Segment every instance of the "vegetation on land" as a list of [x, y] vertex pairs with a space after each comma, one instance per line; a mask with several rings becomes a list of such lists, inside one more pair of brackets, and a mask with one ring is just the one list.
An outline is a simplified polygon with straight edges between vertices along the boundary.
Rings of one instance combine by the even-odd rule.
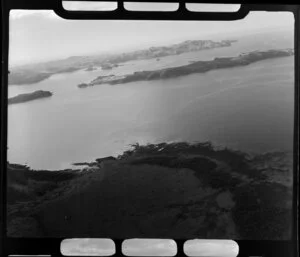
[[20, 94], [16, 96], [12, 97], [8, 99], [8, 104], [15, 104], [22, 103], [35, 100], [37, 99], [50, 97], [54, 94], [51, 93], [53, 92], [47, 91], [38, 90], [31, 93]]
[[151, 47], [147, 49], [134, 51], [120, 54], [86, 56], [72, 56], [65, 59], [29, 65], [25, 65], [15, 68], [11, 68], [9, 78], [9, 84], [16, 85], [33, 84], [44, 80], [55, 74], [76, 71], [82, 69], [89, 71], [93, 70], [98, 66], [102, 67], [102, 69], [111, 69], [120, 66], [121, 63], [136, 60], [149, 59], [159, 57], [182, 54], [183, 53], [198, 51], [208, 49], [223, 47], [228, 47], [237, 40], [223, 40], [219, 42], [208, 40], [189, 40], [168, 46], [155, 47]]
[[[272, 240], [289, 238], [291, 230], [292, 198], [292, 185], [286, 182], [286, 178], [292, 179], [291, 158], [285, 153], [269, 153], [255, 156], [225, 148], [216, 148], [209, 142], [191, 144], [184, 142], [141, 145], [136, 144], [116, 158], [112, 156], [98, 159], [90, 163], [77, 163], [77, 165], [87, 165], [80, 170], [46, 171], [34, 171], [24, 165], [8, 164], [9, 193], [8, 206], [10, 211], [9, 222], [11, 235], [22, 233], [22, 228], [15, 229], [17, 218], [26, 217], [37, 223], [38, 227], [29, 232], [24, 230], [23, 233], [33, 235], [44, 233], [51, 236], [68, 235], [82, 215], [86, 218], [80, 222], [84, 224], [81, 230], [75, 229], [75, 236], [83, 236], [90, 221], [96, 224], [94, 228], [90, 227], [90, 236], [96, 236], [99, 228], [110, 236], [120, 236], [114, 221], [125, 224], [131, 236], [157, 236], [178, 238], [181, 233], [188, 233], [187, 236], [198, 236], [204, 238], [264, 239]], [[66, 211], [72, 218], [69, 225], [61, 217]], [[34, 211], [23, 211], [30, 201], [35, 207]], [[158, 226], [148, 227], [144, 221], [150, 219]], [[80, 203], [84, 204], [88, 210], [75, 207]], [[183, 222], [190, 229], [186, 232], [182, 227]], [[164, 220], [167, 214], [170, 224]], [[59, 228], [53, 229], [55, 223]], [[16, 212], [16, 206], [21, 209]], [[100, 223], [103, 218], [106, 223]], [[136, 230], [137, 223], [140, 230]], [[52, 209], [57, 210], [53, 214]]]
[[197, 73], [204, 73], [212, 70], [219, 69], [236, 67], [248, 65], [252, 63], [267, 59], [290, 56], [294, 54], [294, 49], [283, 49], [281, 50], [255, 51], [243, 54], [236, 57], [229, 57], [215, 58], [214, 60], [206, 61], [195, 61], [189, 64], [177, 67], [165, 68], [157, 70], [145, 71], [137, 71], [131, 74], [117, 76], [111, 75], [110, 77], [104, 76], [100, 76], [88, 83], [89, 86], [92, 86], [100, 84], [109, 84], [111, 85], [128, 83], [138, 81], [147, 81], [163, 79], [175, 78], [192, 74]]

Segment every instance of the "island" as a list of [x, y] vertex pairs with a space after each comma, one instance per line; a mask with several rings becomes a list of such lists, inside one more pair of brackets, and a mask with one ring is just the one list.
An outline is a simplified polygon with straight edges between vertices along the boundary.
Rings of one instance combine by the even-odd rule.
[[77, 71], [83, 69], [87, 71], [95, 70], [95, 66], [100, 67], [104, 70], [110, 70], [121, 65], [126, 62], [130, 61], [164, 57], [166, 56], [177, 55], [185, 53], [224, 47], [229, 47], [238, 40], [224, 40], [220, 41], [206, 40], [187, 40], [183, 42], [166, 46], [151, 47], [146, 49], [133, 51], [124, 53], [112, 54], [106, 54], [86, 56], [72, 56], [68, 58], [54, 61], [44, 62], [45, 63], [29, 64], [10, 68], [9, 80], [9, 84], [14, 85], [24, 85], [37, 83], [46, 79], [55, 74]]
[[110, 70], [114, 67], [112, 66], [114, 65], [107, 63], [101, 65], [102, 70]]
[[92, 67], [94, 66], [90, 66], [84, 70], [87, 71], [93, 71], [97, 69], [98, 68]]
[[[116, 76], [112, 74], [110, 75], [106, 75], [97, 77], [97, 79], [101, 79], [102, 82], [105, 83], [105, 81], [108, 83], [116, 78]], [[79, 88], [84, 88], [93, 86], [96, 84], [88, 83], [80, 83], [80, 84], [76, 86]], [[121, 77], [119, 76], [118, 76], [119, 78]]]
[[102, 84], [111, 84], [109, 85], [121, 84], [138, 81], [144, 81], [164, 79], [174, 78], [191, 74], [196, 73], [203, 73], [207, 72], [211, 70], [236, 67], [241, 66], [245, 66], [255, 62], [261, 61], [267, 59], [283, 57], [294, 55], [294, 49], [281, 49], [279, 50], [255, 51], [247, 53], [243, 53], [236, 57], [228, 57], [216, 58], [210, 61], [195, 61], [186, 65], [177, 67], [166, 68], [158, 70], [150, 71], [139, 71], [132, 74], [123, 75], [119, 76], [112, 75], [108, 76], [100, 76], [88, 83], [88, 86], [92, 86]]
[[90, 86], [88, 84], [84, 83], [80, 83], [79, 85], [78, 83], [78, 88], [84, 88]]
[[20, 94], [16, 96], [12, 97], [8, 99], [8, 104], [13, 104], [22, 103], [26, 102], [31, 101], [42, 98], [50, 97], [54, 94], [53, 93], [49, 91], [38, 90], [31, 93]]

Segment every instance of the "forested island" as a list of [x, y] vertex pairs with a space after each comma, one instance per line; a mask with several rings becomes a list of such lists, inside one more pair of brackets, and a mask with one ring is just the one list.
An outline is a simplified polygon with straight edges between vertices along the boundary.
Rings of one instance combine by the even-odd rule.
[[62, 60], [52, 61], [42, 63], [26, 65], [10, 69], [9, 80], [9, 84], [16, 85], [34, 84], [44, 80], [55, 74], [76, 71], [82, 69], [89, 71], [96, 69], [96, 67], [100, 67], [104, 70], [109, 70], [118, 67], [122, 63], [130, 61], [148, 59], [168, 56], [191, 52], [223, 47], [230, 47], [234, 43], [238, 41], [234, 40], [223, 40], [218, 42], [211, 40], [188, 40], [180, 43], [167, 46], [151, 47], [147, 49], [139, 50], [117, 54], [108, 54], [89, 56], [73, 56]]
[[85, 83], [85, 87], [97, 85], [102, 84], [108, 84], [112, 85], [132, 82], [139, 81], [147, 81], [152, 80], [174, 78], [191, 74], [196, 73], [202, 73], [217, 69], [228, 68], [248, 65], [252, 63], [267, 59], [290, 56], [294, 54], [294, 49], [284, 49], [282, 50], [254, 51], [252, 52], [241, 54], [236, 57], [228, 57], [216, 58], [210, 61], [196, 61], [191, 63], [187, 65], [177, 67], [167, 68], [151, 71], [139, 71], [132, 74], [125, 75], [119, 76], [112, 75], [104, 76], [100, 76], [95, 79], [89, 83]]
[[12, 97], [8, 99], [8, 104], [16, 104], [31, 101], [42, 98], [50, 97], [54, 94], [53, 93], [49, 91], [38, 90], [31, 93], [20, 94], [16, 96]]

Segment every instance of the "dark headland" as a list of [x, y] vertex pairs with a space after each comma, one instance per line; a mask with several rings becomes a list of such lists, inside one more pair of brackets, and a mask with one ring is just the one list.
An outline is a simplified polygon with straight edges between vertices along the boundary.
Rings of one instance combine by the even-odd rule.
[[216, 58], [210, 61], [196, 61], [187, 65], [177, 67], [167, 68], [151, 71], [143, 71], [135, 72], [131, 74], [119, 76], [112, 75], [108, 76], [100, 76], [95, 79], [86, 85], [91, 86], [102, 84], [108, 84], [112, 85], [132, 82], [139, 81], [146, 81], [162, 79], [174, 78], [191, 74], [196, 73], [202, 73], [217, 69], [237, 67], [240, 66], [245, 66], [255, 62], [261, 61], [267, 59], [283, 57], [290, 56], [294, 54], [294, 49], [284, 49], [282, 50], [254, 51], [249, 53], [241, 54], [236, 57], [230, 57]]
[[42, 98], [50, 97], [54, 94], [53, 93], [49, 91], [38, 90], [31, 93], [21, 94], [20, 94], [16, 96], [12, 97], [8, 99], [8, 104], [14, 104], [26, 102], [31, 101]]
[[101, 158], [89, 163], [83, 162], [75, 165], [87, 165], [84, 169], [55, 171], [33, 170], [24, 165], [8, 164], [8, 208], [8, 219], [7, 224], [9, 237], [107, 237], [114, 238], [137, 237], [184, 238], [279, 240], [286, 240], [290, 238], [292, 225], [292, 154], [275, 152], [254, 156], [228, 149], [216, 149], [209, 143], [190, 144], [183, 142], [142, 145], [135, 144], [133, 148], [116, 157]]

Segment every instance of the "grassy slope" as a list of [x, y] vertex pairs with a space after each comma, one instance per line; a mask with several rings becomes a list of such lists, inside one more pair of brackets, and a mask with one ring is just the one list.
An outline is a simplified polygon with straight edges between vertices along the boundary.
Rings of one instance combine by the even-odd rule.
[[[185, 237], [254, 239], [283, 239], [288, 237], [291, 209], [291, 169], [290, 162], [291, 158], [281, 153], [252, 157], [240, 152], [235, 152], [228, 149], [214, 149], [209, 143], [195, 144], [180, 143], [164, 144], [142, 146], [135, 145], [116, 159], [98, 160], [92, 163], [89, 168], [81, 173], [65, 171], [55, 172], [40, 171], [35, 172], [23, 167], [26, 178], [19, 179], [18, 184], [23, 184], [28, 190], [27, 198], [23, 199], [24, 194], [10, 194], [9, 207], [9, 232], [11, 236], [47, 236], [108, 237], [165, 237], [180, 238]], [[13, 187], [11, 191], [19, 191]], [[17, 181], [15, 176], [12, 180]]]

